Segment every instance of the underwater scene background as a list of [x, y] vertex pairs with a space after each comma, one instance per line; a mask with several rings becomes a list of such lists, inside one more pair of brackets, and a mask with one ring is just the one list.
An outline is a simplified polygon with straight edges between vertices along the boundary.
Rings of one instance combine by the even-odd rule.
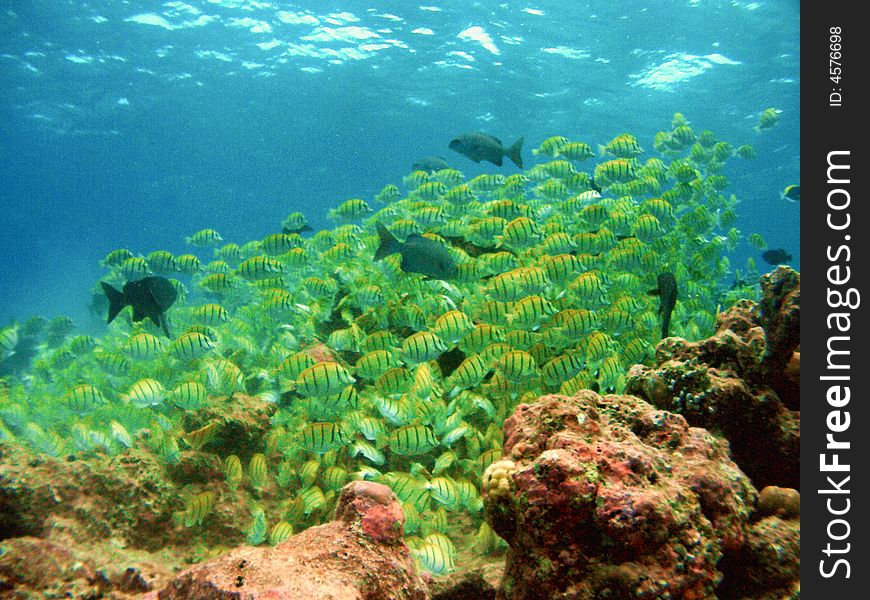
[[[694, 342], [713, 335], [720, 315], [741, 299], [760, 300], [759, 276], [783, 262], [799, 271], [799, 186], [799, 94], [799, 3], [729, 1], [473, 3], [340, 2], [336, 4], [211, 0], [200, 2], [12, 2], [0, 16], [0, 111], [0, 282], [0, 440], [52, 458], [151, 460], [167, 487], [155, 518], [176, 545], [189, 535], [199, 548], [274, 543], [331, 518], [341, 488], [351, 480], [379, 481], [392, 487], [404, 509], [406, 541], [421, 568], [436, 575], [453, 571], [460, 556], [496, 554], [506, 547], [483, 518], [484, 497], [497, 497], [510, 468], [502, 466], [503, 423], [519, 404], [549, 393], [623, 393], [632, 364], [654, 365], [658, 341], [670, 335]], [[684, 412], [707, 410], [701, 395], [680, 395], [673, 406]]]
[[[522, 5], [478, 1], [466, 9], [454, 3], [419, 5], [396, 2], [349, 2], [323, 9], [317, 4], [226, 2], [174, 3], [9, 3], [2, 17], [2, 120], [0, 216], [2, 223], [0, 321], [37, 314], [71, 316], [81, 328], [97, 323], [86, 310], [102, 257], [119, 246], [146, 254], [154, 249], [184, 252], [184, 237], [204, 227], [216, 227], [229, 242], [262, 238], [290, 212], [302, 209], [315, 229], [329, 225], [324, 213], [349, 197], [371, 198], [388, 182], [399, 182], [419, 157], [439, 154], [470, 177], [491, 170], [452, 154], [445, 146], [459, 132], [482, 130], [509, 143], [524, 134], [527, 151], [554, 134], [602, 145], [621, 132], [632, 132], [649, 151], [655, 132], [667, 128], [674, 112], [682, 112], [698, 129], [709, 129], [736, 146], [753, 143], [760, 159], [740, 168], [726, 167], [732, 192], [741, 199], [738, 228], [763, 234], [771, 248], [785, 247], [799, 266], [798, 206], [779, 203], [779, 192], [796, 181], [799, 163], [799, 2], [661, 2], [559, 2]], [[784, 111], [776, 129], [762, 136], [751, 130], [767, 106]], [[734, 266], [755, 252], [742, 245]], [[510, 163], [500, 173], [517, 172]]]

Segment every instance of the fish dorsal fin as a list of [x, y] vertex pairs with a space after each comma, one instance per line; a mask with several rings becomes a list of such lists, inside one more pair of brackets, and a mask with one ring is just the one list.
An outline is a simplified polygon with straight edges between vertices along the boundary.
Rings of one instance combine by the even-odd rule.
[[495, 136], [481, 132], [479, 132], [479, 135], [488, 138], [503, 147], [503, 145], [500, 139], [495, 137]]

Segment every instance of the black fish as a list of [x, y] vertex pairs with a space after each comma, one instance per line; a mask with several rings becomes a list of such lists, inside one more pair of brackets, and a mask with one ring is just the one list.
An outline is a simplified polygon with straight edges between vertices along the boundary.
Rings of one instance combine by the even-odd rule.
[[427, 156], [415, 162], [412, 166], [412, 171], [423, 171], [431, 173], [441, 170], [450, 168], [444, 158], [435, 156]]
[[100, 282], [104, 292], [109, 301], [108, 323], [112, 322], [120, 311], [127, 306], [133, 306], [133, 313], [132, 320], [137, 323], [147, 317], [156, 325], [160, 326], [167, 337], [171, 337], [164, 313], [175, 301], [177, 297], [177, 290], [168, 279], [156, 275], [138, 280], [126, 282], [121, 291], [104, 282]]
[[523, 168], [521, 153], [521, 148], [524, 140], [521, 136], [513, 145], [506, 149], [498, 138], [479, 132], [461, 133], [449, 143], [449, 148], [468, 157], [475, 162], [485, 160], [502, 167], [502, 158], [507, 155], [518, 167]]
[[677, 283], [674, 274], [669, 272], [665, 272], [658, 275], [657, 282], [657, 288], [649, 291], [648, 294], [653, 295], [658, 295], [660, 298], [660, 305], [658, 313], [662, 318], [662, 339], [668, 337], [668, 333], [671, 316], [675, 306], [677, 298]]
[[403, 271], [422, 274], [432, 278], [444, 280], [456, 277], [457, 270], [453, 257], [445, 247], [440, 243], [417, 234], [410, 234], [404, 243], [395, 238], [381, 223], [376, 223], [380, 244], [374, 256], [374, 260], [380, 260], [389, 254], [398, 253], [402, 256], [401, 267]]
[[792, 260], [792, 256], [784, 249], [779, 248], [775, 249], [771, 249], [766, 251], [762, 254], [762, 258], [770, 265], [774, 266], [782, 264], [786, 264]]

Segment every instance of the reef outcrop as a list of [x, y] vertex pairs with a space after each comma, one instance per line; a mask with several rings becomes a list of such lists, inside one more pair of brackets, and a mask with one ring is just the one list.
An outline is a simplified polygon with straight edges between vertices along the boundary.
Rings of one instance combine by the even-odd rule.
[[713, 597], [722, 576], [717, 564], [724, 553], [744, 548], [749, 532], [749, 519], [758, 497], [755, 488], [729, 457], [727, 442], [703, 429], [690, 426], [682, 416], [659, 409], [639, 398], [582, 391], [573, 397], [545, 396], [530, 405], [520, 405], [504, 424], [505, 442], [502, 460], [489, 466], [483, 491], [487, 521], [510, 544], [499, 598], [523, 599], [558, 598], [683, 598], [689, 600]]
[[216, 559], [199, 564], [180, 574], [163, 589], [150, 595], [150, 599], [171, 600], [210, 598], [219, 599], [254, 597], [282, 599], [316, 598], [390, 600], [423, 600], [429, 597], [426, 584], [417, 574], [415, 565], [403, 540], [404, 515], [399, 502], [388, 486], [364, 481], [355, 481], [344, 487], [339, 498], [334, 520], [323, 525], [312, 527], [272, 547], [241, 546]]
[[762, 299], [759, 304], [745, 299], [718, 316], [714, 335], [704, 340], [689, 342], [680, 338], [667, 338], [657, 346], [655, 367], [636, 365], [629, 370], [625, 392], [644, 398], [659, 408], [682, 414], [690, 425], [705, 428], [726, 438], [731, 446], [732, 457], [757, 488], [773, 485], [799, 489], [800, 455], [799, 371], [800, 367], [799, 325], [800, 275], [788, 267], [780, 267], [761, 279]]

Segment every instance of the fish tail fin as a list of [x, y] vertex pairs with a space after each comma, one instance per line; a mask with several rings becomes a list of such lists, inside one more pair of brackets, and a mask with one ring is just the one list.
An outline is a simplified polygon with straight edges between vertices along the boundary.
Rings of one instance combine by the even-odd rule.
[[523, 168], [523, 163], [522, 159], [521, 154], [522, 145], [524, 141], [524, 136], [522, 136], [507, 150], [506, 154], [517, 167]]
[[670, 320], [672, 315], [668, 312], [665, 312], [662, 316], [662, 339], [668, 338]]
[[604, 157], [608, 155], [608, 151], [606, 146], [599, 144], [598, 145], [598, 151], [599, 157]]
[[374, 256], [374, 260], [377, 261], [382, 259], [388, 255], [399, 251], [399, 246], [400, 242], [392, 235], [382, 223], [376, 221], [376, 227], [380, 243], [380, 244]]
[[123, 293], [119, 291], [112, 286], [104, 282], [100, 282], [105, 295], [109, 301], [108, 319], [106, 323], [111, 323], [117, 315], [128, 303]]

